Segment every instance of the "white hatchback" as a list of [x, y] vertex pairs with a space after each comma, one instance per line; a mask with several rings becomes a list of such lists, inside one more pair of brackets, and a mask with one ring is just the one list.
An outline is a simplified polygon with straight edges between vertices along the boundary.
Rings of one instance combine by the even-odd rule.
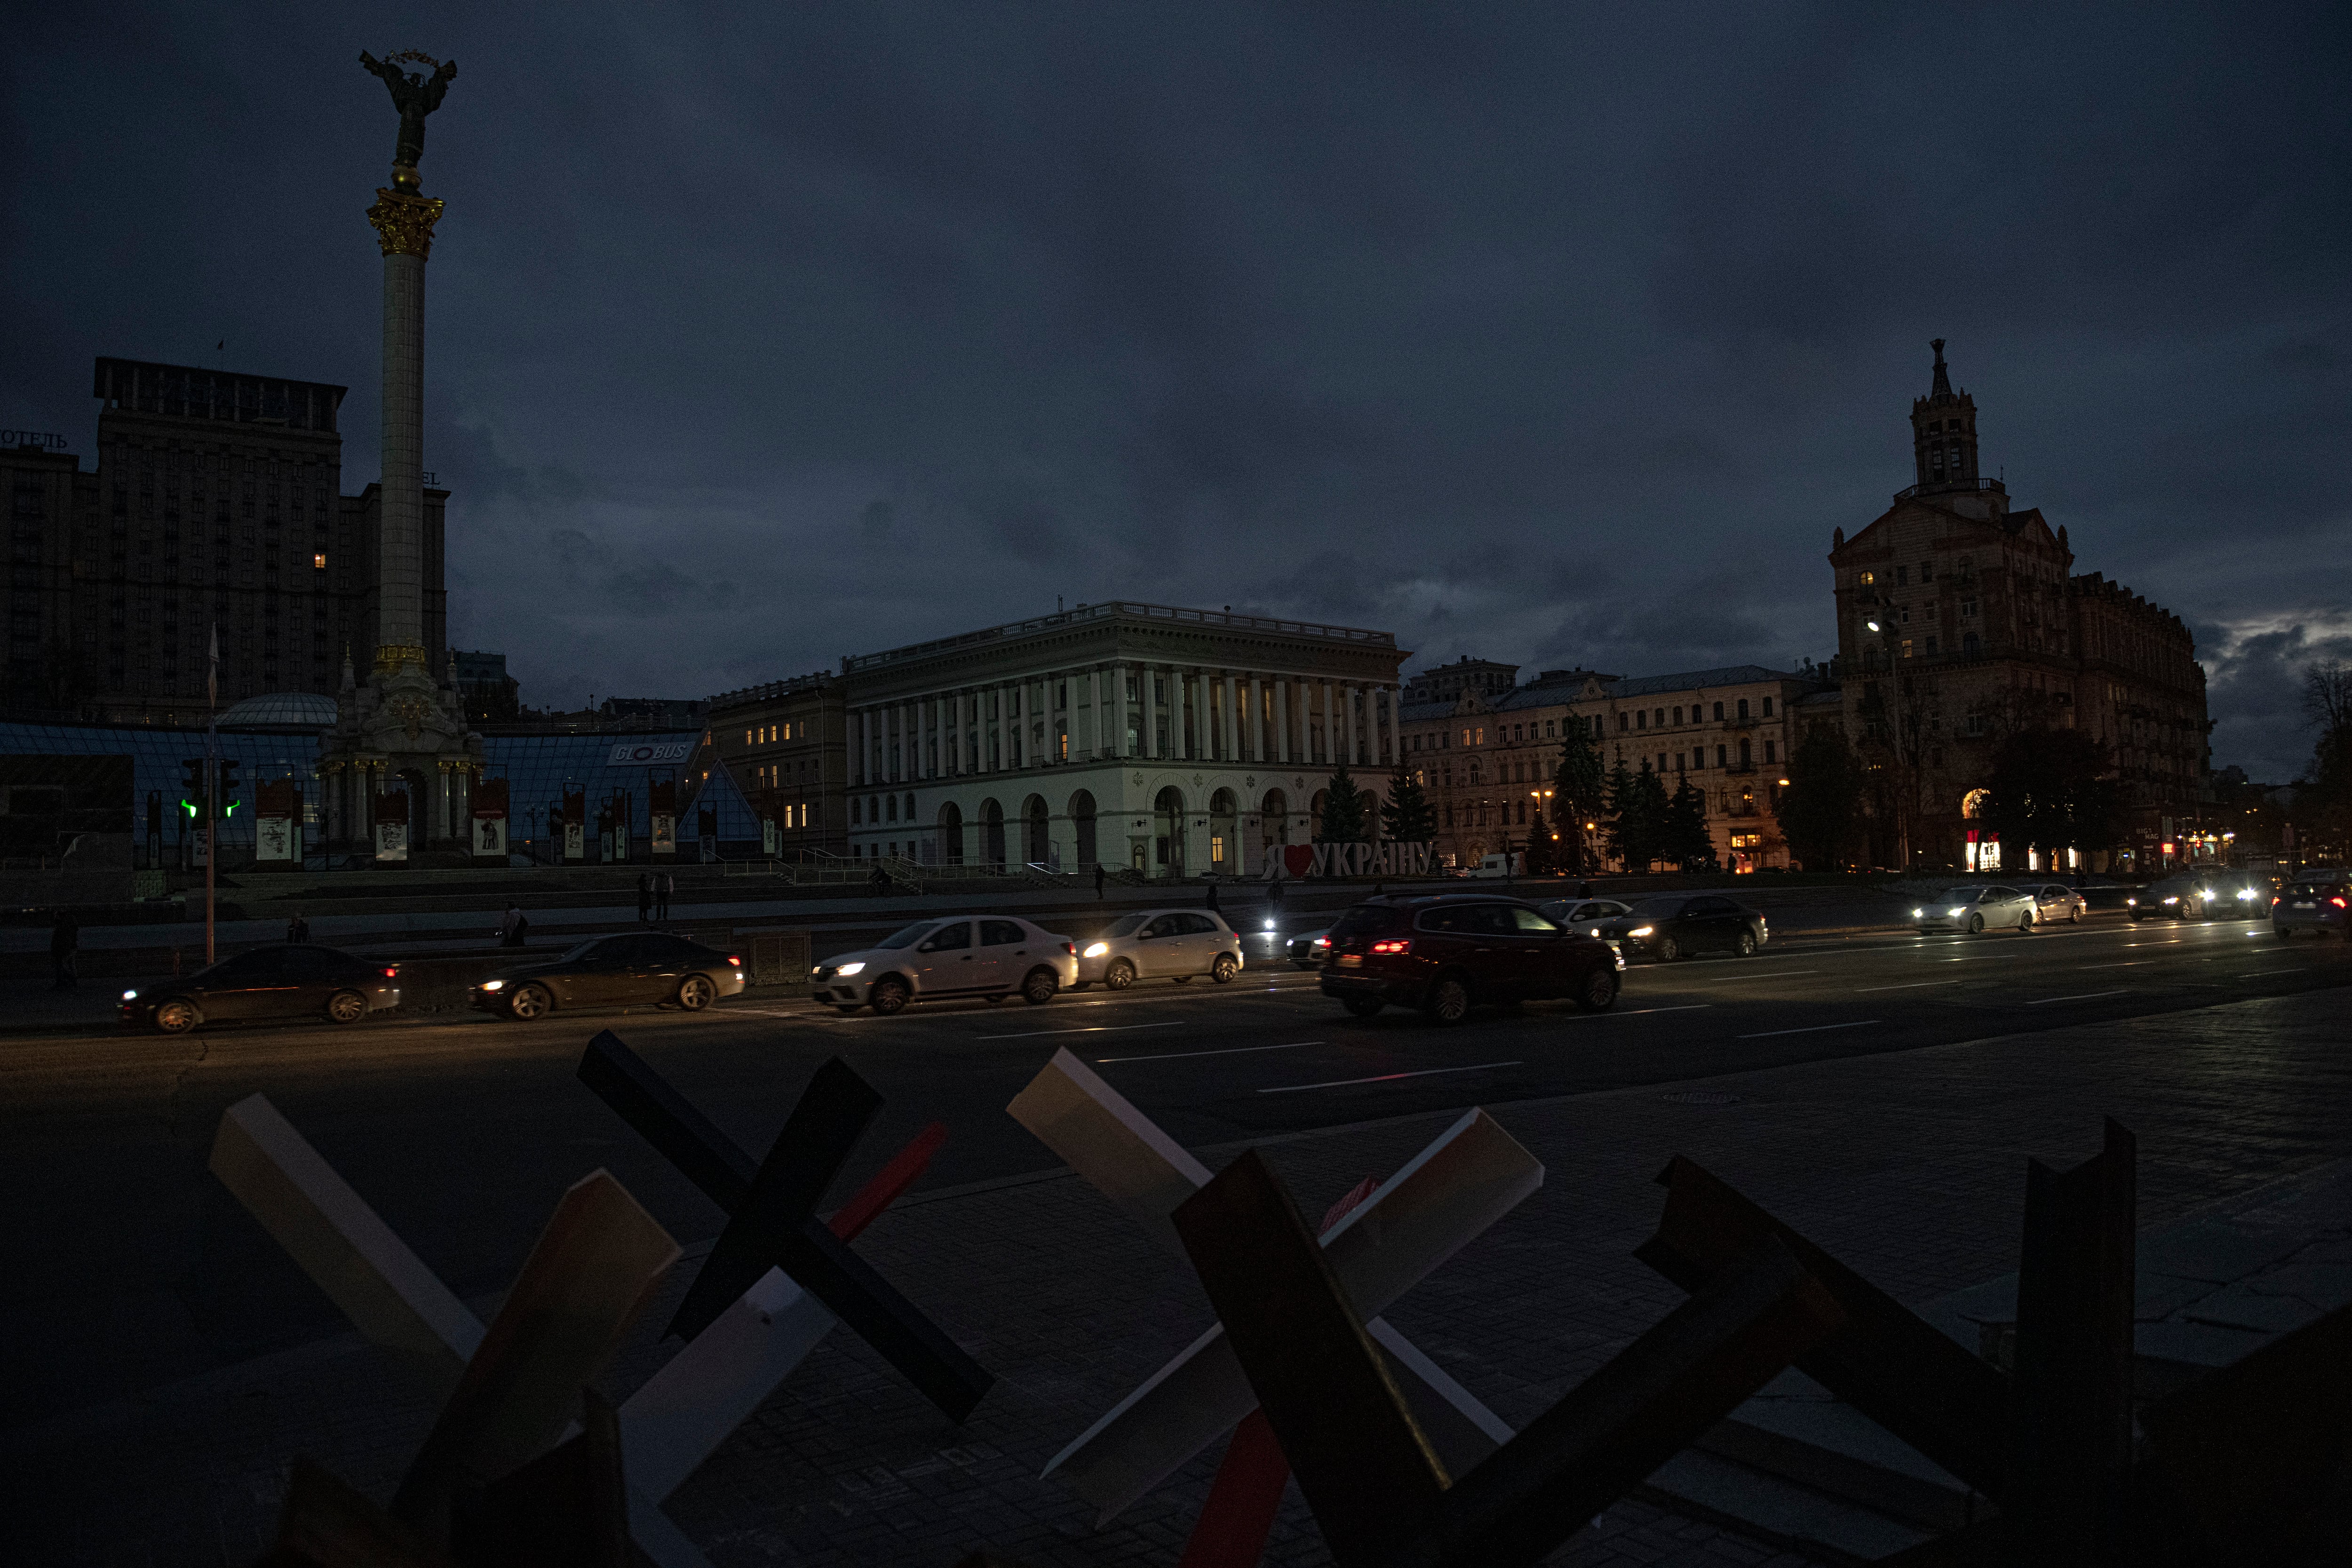
[[835, 955], [813, 968], [811, 978], [813, 999], [848, 1014], [868, 1005], [879, 1015], [896, 1014], [912, 1000], [978, 995], [992, 1003], [1016, 993], [1031, 1005], [1043, 1005], [1076, 980], [1076, 943], [1016, 917], [983, 916], [923, 920], [901, 930], [874, 948]]
[[1946, 930], [1977, 934], [1990, 928], [2031, 931], [2035, 921], [2036, 900], [2033, 893], [2003, 885], [1964, 885], [1948, 888], [1913, 911], [1913, 920], [1921, 931]]
[[1083, 945], [1078, 953], [1077, 988], [1082, 989], [1098, 981], [1112, 990], [1122, 990], [1144, 978], [1164, 978], [1181, 984], [1202, 973], [1220, 984], [1230, 982], [1244, 965], [1241, 939], [1216, 912], [1194, 909], [1150, 910], [1122, 916], [1095, 940]]

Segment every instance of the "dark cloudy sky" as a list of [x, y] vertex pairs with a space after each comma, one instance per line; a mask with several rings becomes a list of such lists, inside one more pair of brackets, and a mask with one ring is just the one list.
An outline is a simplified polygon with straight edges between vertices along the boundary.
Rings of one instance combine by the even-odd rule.
[[835, 663], [839, 657], [1108, 596], [1264, 609], [1395, 630], [1422, 662], [1477, 656], [1643, 673], [1831, 654], [1830, 530], [1865, 524], [1910, 478], [1906, 417], [1937, 335], [1980, 406], [1985, 466], [2070, 531], [2079, 559], [2180, 612], [2212, 673], [2216, 760], [2284, 779], [2308, 755], [2291, 689], [2298, 661], [2352, 649], [2347, 409], [2352, 406], [2352, 12], [2312, 6], [1004, 5], [46, 7], [11, 25], [0, 161], [0, 421], [89, 437], [89, 362], [100, 353], [206, 363], [346, 383], [346, 488], [375, 472], [380, 259], [362, 213], [387, 172], [395, 113], [355, 56], [415, 47], [462, 65], [424, 159], [426, 190], [449, 201], [430, 268], [426, 461], [450, 488], [451, 636], [507, 653], [534, 703], [621, 692], [693, 695]]

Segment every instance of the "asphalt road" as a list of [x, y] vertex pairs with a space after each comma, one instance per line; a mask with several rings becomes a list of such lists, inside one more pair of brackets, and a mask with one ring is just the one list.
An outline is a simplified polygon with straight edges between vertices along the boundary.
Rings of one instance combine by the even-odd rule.
[[599, 1027], [615, 1030], [753, 1154], [762, 1152], [813, 1069], [837, 1053], [888, 1099], [836, 1198], [934, 1117], [951, 1132], [925, 1184], [966, 1184], [1048, 1169], [1055, 1163], [1002, 1108], [1058, 1048], [1076, 1052], [1181, 1142], [1196, 1146], [1425, 1111], [1650, 1083], [1668, 1085], [1777, 1064], [1896, 1050], [2352, 984], [2352, 942], [2273, 939], [2265, 922], [2133, 926], [2104, 917], [2032, 935], [1779, 939], [1757, 956], [1634, 966], [1614, 1012], [1584, 1016], [1564, 1002], [1480, 1012], [1453, 1029], [1395, 1012], [1358, 1021], [1287, 967], [1255, 965], [1232, 985], [1153, 984], [1024, 1004], [919, 1005], [889, 1019], [757, 998], [692, 1016], [665, 1010], [551, 1017], [531, 1026], [488, 1019], [205, 1031], [186, 1038], [17, 1037], [0, 1043], [0, 1170], [6, 1179], [0, 1428], [137, 1394], [138, 1390], [342, 1330], [341, 1318], [203, 1168], [220, 1110], [249, 1093], [265, 1092], [438, 1273], [464, 1294], [495, 1292], [511, 1274], [562, 1188], [594, 1167], [610, 1167], [682, 1241], [714, 1235], [722, 1216], [572, 1077], [583, 1044]]

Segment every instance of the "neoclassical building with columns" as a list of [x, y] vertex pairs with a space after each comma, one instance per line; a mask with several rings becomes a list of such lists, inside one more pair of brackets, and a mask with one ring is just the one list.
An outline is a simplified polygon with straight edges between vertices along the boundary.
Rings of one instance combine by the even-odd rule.
[[1406, 657], [1391, 633], [1235, 613], [1116, 601], [843, 660], [842, 680], [849, 751], [849, 837], [853, 855], [942, 864], [1128, 868], [1153, 876], [1258, 875], [1268, 846], [1307, 841], [1315, 804], [1337, 762], [1346, 761], [1367, 790], [1398, 756], [1398, 668]]

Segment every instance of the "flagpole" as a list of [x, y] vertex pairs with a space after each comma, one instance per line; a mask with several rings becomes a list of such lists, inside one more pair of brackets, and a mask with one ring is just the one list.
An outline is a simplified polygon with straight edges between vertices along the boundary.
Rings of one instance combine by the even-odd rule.
[[205, 838], [206, 858], [205, 899], [205, 951], [207, 966], [216, 962], [215, 937], [215, 872], [219, 849], [217, 839], [217, 688], [218, 637], [216, 621], [211, 628], [207, 681], [208, 708], [205, 793]]

